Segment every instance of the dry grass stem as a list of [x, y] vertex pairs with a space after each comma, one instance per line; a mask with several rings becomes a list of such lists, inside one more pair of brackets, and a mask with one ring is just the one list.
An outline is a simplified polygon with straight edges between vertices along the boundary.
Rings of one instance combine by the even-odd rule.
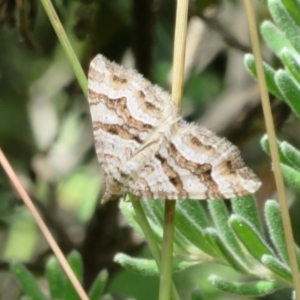
[[270, 150], [273, 165], [276, 184], [283, 222], [284, 229], [290, 264], [292, 272], [294, 288], [296, 293], [296, 299], [300, 299], [300, 283], [299, 279], [297, 259], [294, 244], [294, 240], [291, 225], [287, 202], [285, 193], [285, 189], [281, 170], [278, 150], [276, 142], [276, 137], [270, 103], [268, 91], [266, 87], [266, 83], [260, 50], [256, 23], [251, 0], [245, 0], [245, 4], [252, 46], [255, 59], [257, 73], [261, 94], [263, 111], [266, 125], [267, 133], [269, 138]]
[[[175, 104], [179, 107], [181, 102], [184, 78], [185, 49], [186, 49], [187, 20], [188, 12], [188, 0], [178, 0], [177, 3], [176, 18], [174, 43], [172, 83], [172, 98]], [[170, 299], [171, 292], [172, 274], [173, 245], [174, 225], [174, 221], [176, 201], [165, 201], [164, 231], [163, 238], [162, 258], [160, 280], [160, 286], [159, 299], [162, 300]]]
[[44, 222], [24, 188], [21, 183], [16, 174], [9, 163], [1, 149], [0, 150], [0, 163], [2, 164], [3, 168], [8, 176], [15, 187], [20, 196], [32, 214], [35, 220], [49, 244], [58, 260], [72, 283], [78, 294], [82, 300], [88, 300], [88, 297], [74, 273], [70, 267], [64, 255]]

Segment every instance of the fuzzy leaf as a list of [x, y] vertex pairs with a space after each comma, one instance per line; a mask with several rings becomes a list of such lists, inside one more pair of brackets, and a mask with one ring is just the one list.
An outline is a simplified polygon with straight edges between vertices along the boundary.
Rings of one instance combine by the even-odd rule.
[[299, 85], [300, 83], [300, 72], [299, 55], [296, 60], [295, 56], [288, 50], [289, 49], [284, 48], [281, 53], [281, 57], [286, 67], [290, 73], [294, 78], [297, 82]]
[[259, 261], [261, 261], [261, 257], [266, 254], [273, 255], [273, 251], [266, 243], [261, 236], [255, 229], [252, 225], [248, 223], [245, 219], [241, 217], [236, 215], [232, 215], [229, 220], [231, 226], [241, 242], [249, 252], [254, 257]]
[[284, 164], [281, 164], [280, 163], [283, 176], [288, 185], [292, 187], [294, 189], [299, 193], [300, 193], [300, 173], [291, 167]]
[[176, 206], [176, 212], [178, 211], [179, 212], [183, 215], [188, 216], [189, 219], [194, 221], [203, 229], [209, 227], [209, 222], [207, 218], [207, 215], [202, 206], [198, 201], [190, 200], [179, 200]]
[[[263, 149], [266, 153], [270, 155], [270, 148], [268, 138], [269, 137], [265, 134], [261, 139], [261, 145]], [[279, 141], [277, 141], [277, 145], [279, 153], [280, 162], [281, 162], [288, 165], [290, 164], [289, 160], [286, 158], [281, 149]]]
[[[135, 258], [133, 258], [123, 253], [119, 253], [114, 256], [114, 261], [118, 263], [127, 270], [140, 275], [147, 276], [157, 276], [159, 275], [159, 271], [156, 263], [154, 260]], [[198, 262], [192, 261], [173, 261], [173, 270], [174, 272], [183, 270], [196, 265], [198, 264]]]
[[156, 262], [154, 260], [144, 259], [133, 258], [127, 255], [122, 253], [119, 253], [114, 256], [114, 261], [119, 264], [124, 268], [127, 270], [142, 276], [156, 276], [160, 273], [159, 272]]
[[[146, 214], [149, 222], [154, 233], [158, 238], [158, 243], [160, 244], [162, 243], [163, 229], [162, 231], [164, 219], [164, 203], [161, 201], [149, 201], [145, 200], [140, 202], [141, 203]], [[177, 223], [174, 229], [174, 252], [182, 254], [187, 252], [192, 247], [190, 243], [182, 233], [178, 229]]]
[[286, 10], [284, 5], [282, 4], [281, 0], [269, 0], [268, 3], [269, 10], [275, 22], [281, 29], [284, 33], [287, 38], [294, 47], [297, 52], [300, 52], [300, 29], [294, 21]]
[[[288, 252], [282, 220], [279, 204], [274, 200], [267, 200], [264, 207], [266, 220], [269, 232], [273, 243], [279, 255], [283, 261], [287, 264], [289, 263]], [[300, 251], [299, 246], [295, 245], [296, 252], [298, 264], [299, 269], [300, 267]]]
[[17, 278], [22, 287], [27, 295], [33, 300], [45, 300], [47, 299], [45, 295], [42, 292], [38, 285], [36, 280], [23, 264], [15, 262], [11, 264], [10, 268], [12, 272]]
[[[152, 219], [157, 225], [158, 223], [160, 228], [163, 228], [164, 218], [164, 203], [161, 201], [142, 201], [143, 206], [145, 211], [147, 215], [151, 219]], [[190, 242], [188, 240], [185, 236], [179, 229], [179, 227], [183, 227], [181, 223], [176, 223], [176, 225], [174, 229], [174, 251], [182, 253], [186, 253], [187, 251], [191, 246]], [[162, 229], [161, 230], [161, 237], [162, 235]]]
[[46, 273], [49, 285], [50, 292], [52, 300], [53, 299], [63, 299], [65, 291], [67, 279], [56, 257], [52, 257], [48, 259], [46, 266]]
[[[81, 283], [82, 281], [83, 269], [83, 265], [81, 256], [78, 251], [73, 250], [68, 256], [68, 261], [73, 271]], [[65, 291], [65, 299], [72, 300], [79, 300], [79, 296], [73, 285], [69, 279], [68, 278]]]
[[300, 151], [299, 151], [287, 142], [283, 142], [280, 144], [280, 148], [283, 154], [289, 162], [289, 164], [287, 165], [291, 166], [297, 170], [300, 171]]
[[255, 198], [252, 194], [248, 194], [250, 195], [239, 197], [231, 199], [232, 206], [235, 213], [235, 214], [244, 217], [263, 237], [264, 235], [262, 227], [260, 220], [259, 213], [256, 202]]
[[162, 227], [164, 223], [164, 205], [163, 201], [151, 201], [145, 200], [141, 202], [146, 213], [149, 218], [152, 219], [153, 222], [161, 226]]
[[236, 270], [242, 273], [248, 273], [247, 268], [243, 263], [238, 256], [233, 253], [222, 240], [219, 236], [217, 231], [213, 228], [209, 228], [205, 230], [205, 235], [210, 244], [211, 244], [220, 257], [223, 257], [224, 260], [227, 261], [230, 266]]
[[214, 257], [214, 251], [204, 236], [203, 229], [208, 226], [205, 220], [206, 218], [205, 214], [200, 206], [200, 204], [195, 201], [191, 200], [180, 201], [176, 206], [175, 221], [176, 226], [182, 233], [192, 244], [196, 246], [204, 252]]
[[275, 80], [281, 92], [284, 96], [285, 103], [289, 104], [289, 105], [298, 117], [299, 119], [300, 115], [300, 101], [299, 99], [300, 87], [296, 82], [292, 80], [290, 75], [286, 71], [282, 70], [280, 70], [276, 73], [275, 78]]
[[264, 255], [261, 260], [262, 263], [270, 270], [274, 273], [281, 277], [290, 282], [292, 282], [292, 275], [290, 269], [285, 265], [273, 256], [269, 255]]
[[[266, 63], [263, 63], [264, 73], [265, 73], [267, 86], [269, 91], [278, 98], [280, 99], [284, 99], [284, 97], [277, 86], [276, 82], [275, 81], [275, 76], [276, 72], [271, 66]], [[255, 62], [254, 58], [252, 54], [246, 54], [244, 58], [244, 63], [249, 72], [251, 73], [254, 78], [258, 78], [257, 77]]]
[[300, 5], [299, 1], [295, 0], [282, 0], [282, 4], [284, 5], [286, 10], [291, 18], [293, 18], [293, 21], [298, 25], [296, 26], [300, 27]]
[[292, 53], [297, 54], [294, 47], [293, 46], [280, 29], [270, 21], [264, 21], [261, 25], [260, 30], [261, 28], [261, 33], [263, 37], [270, 49], [272, 49], [275, 54], [280, 58], [281, 56], [281, 51], [285, 48], [289, 49]]
[[279, 204], [276, 201], [272, 200], [268, 200], [265, 204], [264, 208], [266, 220], [269, 231], [272, 241], [278, 252], [278, 253], [283, 261], [288, 262], [288, 252], [286, 244], [285, 237], [282, 220], [280, 210]]
[[143, 237], [144, 237], [143, 231], [135, 218], [135, 214], [134, 210], [130, 201], [120, 201], [119, 203], [119, 207], [122, 212], [126, 218], [126, 219], [128, 222], [135, 230], [137, 232]]
[[[289, 159], [283, 151], [282, 145], [277, 142], [279, 152], [280, 162], [281, 160], [281, 166], [284, 178], [287, 183], [297, 191], [299, 191], [300, 185], [300, 180], [298, 170], [293, 169], [297, 167], [294, 162]], [[270, 150], [269, 151], [269, 146], [267, 136], [265, 135], [261, 140], [261, 144], [264, 150], [269, 154]], [[293, 155], [296, 155], [295, 151]]]
[[[135, 230], [137, 232], [143, 237], [145, 237], [143, 231], [138, 223], [136, 219], [136, 215], [132, 204], [131, 201], [127, 201], [130, 198], [128, 197], [127, 196], [126, 201], [121, 201], [120, 200], [119, 207], [129, 223]], [[162, 227], [149, 210], [148, 208], [143, 205], [150, 226], [151, 226], [152, 231], [158, 244], [162, 244]], [[143, 204], [143, 202], [144, 201], [138, 200], [139, 201]]]
[[[163, 206], [159, 206], [159, 202], [153, 201], [148, 201], [144, 200], [146, 201], [141, 201], [141, 203], [153, 232], [155, 235], [159, 244], [162, 244], [163, 232], [162, 228], [163, 220]], [[155, 204], [159, 207], [154, 208]], [[156, 203], [152, 203], [153, 202], [154, 202]]]
[[228, 247], [237, 255], [242, 259], [245, 259], [244, 253], [243, 253], [241, 248], [237, 241], [236, 237], [233, 232], [228, 223], [229, 214], [227, 209], [223, 200], [214, 200], [208, 202], [210, 212], [216, 226], [222, 237], [222, 238]]
[[90, 289], [88, 294], [90, 300], [98, 300], [102, 294], [107, 283], [108, 278], [108, 274], [107, 270], [102, 270], [98, 275], [94, 281]]
[[273, 281], [266, 281], [262, 280], [258, 281], [243, 283], [233, 282], [227, 281], [218, 277], [214, 275], [213, 275], [209, 277], [210, 282], [219, 289], [225, 292], [244, 296], [254, 296], [252, 297], [266, 295], [271, 293], [278, 289], [282, 288], [282, 285], [277, 282]]

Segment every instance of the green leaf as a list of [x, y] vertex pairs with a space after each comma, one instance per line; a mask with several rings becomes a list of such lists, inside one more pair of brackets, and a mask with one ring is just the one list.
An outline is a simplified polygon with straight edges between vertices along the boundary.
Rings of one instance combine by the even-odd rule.
[[207, 228], [205, 231], [205, 235], [207, 239], [213, 247], [220, 257], [222, 257], [224, 261], [227, 261], [230, 266], [236, 270], [242, 273], [248, 273], [247, 266], [245, 266], [238, 256], [233, 253], [222, 240], [219, 236], [218, 233], [215, 229], [211, 228]]
[[200, 289], [196, 288], [198, 289], [196, 289], [192, 292], [191, 299], [192, 300], [205, 300], [205, 299]]
[[127, 255], [122, 253], [119, 253], [114, 256], [114, 261], [119, 264], [124, 268], [129, 271], [143, 276], [156, 276], [160, 273], [159, 272], [156, 262], [154, 260], [144, 259], [133, 258]]
[[285, 102], [289, 105], [298, 117], [300, 117], [300, 101], [299, 99], [300, 87], [296, 82], [292, 80], [291, 76], [286, 72], [288, 71], [280, 70], [276, 73], [275, 78], [275, 80], [281, 92], [284, 96], [284, 98]]
[[[144, 211], [150, 226], [155, 237], [155, 239], [158, 245], [161, 245], [162, 243], [163, 234], [162, 225], [161, 223], [155, 214], [152, 207], [152, 206], [148, 203], [153, 201], [146, 201], [139, 200]], [[133, 212], [134, 214], [136, 213], [134, 212]]]
[[46, 275], [48, 280], [51, 298], [54, 299], [62, 299], [64, 298], [67, 279], [56, 257], [50, 257], [47, 262], [46, 265]]
[[270, 21], [264, 21], [261, 25], [260, 30], [261, 28], [261, 33], [264, 39], [267, 44], [280, 59], [281, 55], [281, 51], [285, 48], [289, 49], [292, 53], [297, 54], [294, 47], [293, 46], [280, 29]]
[[219, 289], [225, 292], [238, 295], [247, 296], [253, 296], [253, 297], [266, 295], [271, 293], [283, 287], [281, 284], [275, 281], [269, 281], [261, 280], [252, 282], [242, 283], [227, 281], [218, 277], [218, 276], [213, 275], [209, 277], [210, 282]]
[[164, 223], [164, 202], [162, 201], [154, 201], [142, 200], [141, 202], [147, 216], [155, 223], [162, 227]]
[[[162, 203], [159, 203], [161, 201], [157, 201], [139, 200], [142, 202], [140, 202], [142, 206], [147, 217], [149, 223], [157, 239], [157, 241], [160, 245], [162, 244], [163, 232], [162, 228], [163, 220], [163, 216], [164, 212], [163, 208]], [[153, 203], [153, 202], [157, 202], [157, 203]], [[157, 207], [154, 206], [158, 205], [157, 206]]]
[[297, 60], [294, 56], [288, 49], [284, 48], [281, 53], [281, 57], [286, 67], [290, 73], [297, 82], [299, 85], [300, 83], [300, 70], [299, 57], [298, 55]]
[[[159, 275], [159, 271], [156, 262], [153, 260], [147, 259], [133, 258], [123, 253], [119, 253], [114, 256], [114, 261], [118, 263], [127, 270], [140, 275], [147, 276], [157, 276]], [[180, 271], [196, 265], [200, 262], [190, 261], [174, 261], [173, 264], [173, 272]]]
[[204, 236], [203, 229], [208, 226], [205, 220], [206, 218], [205, 214], [197, 201], [191, 200], [182, 200], [176, 205], [175, 220], [175, 225], [181, 232], [192, 244], [196, 246], [204, 252], [212, 256], [216, 255], [213, 249], [206, 240]]
[[282, 4], [281, 0], [269, 0], [268, 3], [269, 10], [275, 22], [281, 29], [284, 33], [287, 38], [294, 47], [297, 52], [300, 52], [300, 29], [294, 21], [286, 10], [284, 5]]
[[143, 237], [144, 237], [144, 234], [141, 228], [136, 219], [134, 210], [132, 205], [131, 202], [126, 200], [127, 201], [120, 201], [119, 203], [119, 207], [122, 212], [126, 218], [126, 219], [128, 222], [134, 229], [137, 232]]
[[90, 289], [88, 294], [90, 300], [98, 300], [102, 294], [107, 283], [108, 278], [108, 274], [107, 270], [102, 270], [98, 275], [94, 281]]
[[282, 4], [284, 5], [287, 12], [288, 12], [289, 16], [293, 18], [293, 21], [298, 25], [296, 26], [300, 27], [300, 5], [298, 1], [292, 0], [282, 0]]
[[269, 255], [264, 255], [261, 260], [262, 263], [270, 270], [274, 273], [283, 278], [289, 282], [292, 283], [292, 275], [290, 269], [285, 265], [273, 256]]
[[[260, 142], [263, 149], [266, 153], [270, 155], [270, 148], [268, 138], [269, 137], [265, 134], [262, 138]], [[278, 141], [277, 140], [277, 145], [279, 153], [280, 162], [281, 162], [288, 165], [290, 164], [289, 160], [286, 158], [282, 151], [280, 146], [280, 142]]]
[[264, 235], [263, 230], [261, 225], [259, 213], [254, 195], [250, 194], [242, 197], [238, 197], [231, 199], [232, 207], [236, 215], [237, 215], [244, 217], [263, 237]]
[[[269, 91], [278, 98], [280, 99], [284, 99], [284, 97], [277, 86], [276, 82], [275, 81], [275, 76], [276, 72], [272, 67], [265, 63], [263, 63], [264, 73], [265, 73], [267, 86]], [[255, 62], [254, 58], [252, 54], [246, 54], [244, 58], [244, 63], [249, 72], [251, 73], [254, 78], [258, 78], [257, 77]]]
[[248, 223], [249, 222], [242, 217], [236, 215], [232, 215], [229, 220], [231, 226], [241, 242], [249, 252], [254, 257], [259, 261], [261, 261], [262, 256], [266, 254], [273, 255], [273, 251], [266, 243], [261, 236], [252, 225]]
[[[151, 201], [144, 200], [142, 203], [144, 209], [147, 216], [154, 222], [159, 226], [160, 230], [161, 238], [163, 234], [163, 233], [162, 229], [164, 221], [164, 202], [162, 201]], [[186, 238], [180, 231], [178, 228], [181, 224], [176, 224], [175, 228], [174, 229], [174, 251], [182, 253], [186, 253], [187, 251], [186, 250], [191, 246], [189, 241]]]
[[176, 213], [180, 213], [185, 216], [188, 216], [189, 219], [192, 220], [197, 223], [197, 225], [204, 229], [208, 227], [209, 227], [209, 222], [207, 219], [207, 215], [199, 201], [191, 200], [181, 200], [177, 202], [176, 209]]
[[17, 278], [20, 284], [24, 290], [26, 294], [27, 295], [33, 300], [44, 300], [48, 299], [46, 297], [42, 292], [38, 285], [36, 280], [23, 264], [16, 262], [15, 262], [11, 264], [10, 269], [12, 272]]
[[294, 189], [299, 193], [300, 193], [300, 173], [291, 167], [281, 163], [281, 167], [283, 175], [284, 178], [288, 185]]
[[[273, 243], [279, 255], [283, 261], [287, 264], [289, 263], [289, 259], [285, 236], [282, 220], [279, 203], [274, 200], [267, 200], [264, 207], [267, 226]], [[299, 246], [295, 245], [296, 252], [298, 264], [299, 269], [300, 267], [300, 251]]]
[[[81, 255], [75, 250], [68, 255], [68, 261], [73, 271], [80, 282], [82, 282], [83, 270], [83, 265]], [[72, 300], [79, 300], [79, 296], [73, 285], [69, 279], [68, 280], [66, 286], [66, 288], [65, 299]]]
[[267, 200], [264, 206], [266, 220], [269, 231], [272, 241], [278, 252], [278, 253], [283, 261], [288, 262], [288, 253], [283, 226], [280, 210], [279, 204], [276, 201], [272, 200]]
[[214, 200], [208, 202], [208, 206], [212, 217], [216, 227], [218, 230], [227, 246], [228, 247], [237, 255], [242, 259], [244, 260], [245, 258], [244, 254], [237, 241], [236, 237], [228, 224], [229, 214], [224, 201], [222, 200]]
[[[281, 259], [287, 264], [289, 264], [289, 258], [288, 251], [285, 238], [284, 230], [282, 220], [279, 203], [274, 200], [268, 200], [265, 204], [265, 215], [267, 224], [270, 234], [273, 243]], [[296, 254], [297, 256], [298, 266], [300, 269], [300, 251], [299, 247], [295, 243]]]
[[282, 142], [280, 145], [280, 149], [288, 161], [289, 163], [288, 165], [299, 171], [300, 171], [300, 151], [299, 151], [287, 142]]
[[[129, 223], [134, 229], [137, 233], [138, 233], [143, 237], [145, 237], [144, 233], [136, 219], [136, 214], [132, 204], [130, 200], [129, 202], [129, 197], [127, 196], [125, 201], [121, 201], [120, 200], [119, 207]], [[148, 201], [137, 200], [135, 201], [140, 201], [147, 216], [148, 221], [154, 235], [157, 244], [161, 245], [162, 241], [162, 234], [163, 234], [161, 225], [159, 221], [154, 214], [151, 208], [147, 204]]]

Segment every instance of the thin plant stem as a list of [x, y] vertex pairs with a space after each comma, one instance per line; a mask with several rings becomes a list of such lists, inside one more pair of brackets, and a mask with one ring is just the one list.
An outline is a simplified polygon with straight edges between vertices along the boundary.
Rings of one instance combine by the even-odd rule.
[[164, 229], [163, 234], [163, 244], [161, 260], [160, 281], [159, 300], [171, 299], [171, 293], [172, 273], [173, 251], [174, 222], [175, 209], [176, 201], [174, 200], [166, 200], [165, 203]]
[[[172, 82], [172, 99], [179, 108], [181, 102], [184, 78], [184, 69], [185, 59], [186, 41], [188, 6], [188, 0], [178, 0], [177, 3], [176, 16], [175, 33], [174, 42]], [[176, 201], [165, 200], [165, 205], [164, 230], [163, 239], [161, 265], [160, 279], [159, 300], [167, 300], [171, 298], [172, 269], [173, 255], [174, 218], [175, 214]]]
[[[139, 200], [131, 194], [128, 194], [130, 200], [134, 208], [137, 220], [142, 229], [149, 246], [151, 252], [156, 262], [159, 269], [160, 270], [161, 269], [160, 264], [161, 266], [161, 254], [154, 235], [149, 223], [145, 214], [142, 206]], [[176, 288], [173, 282], [171, 282], [171, 296], [173, 300], [178, 300], [180, 299], [177, 292]]]
[[[70, 43], [58, 17], [53, 7], [51, 2], [48, 0], [41, 0], [41, 1], [48, 16], [68, 57], [73, 66], [74, 72], [85, 95], [87, 96], [87, 80], [85, 75], [79, 63], [76, 55]], [[140, 203], [132, 198], [132, 203], [134, 207], [137, 217], [146, 237], [149, 244], [150, 249], [156, 261], [159, 268], [160, 268], [160, 252], [158, 247], [156, 244], [155, 239], [142, 207]], [[176, 300], [180, 299], [177, 292], [174, 284], [172, 282], [171, 287], [172, 295], [172, 299]]]
[[60, 263], [81, 299], [84, 300], [89, 300], [88, 297], [74, 273], [65, 257], [52, 235], [47, 226], [44, 222], [24, 188], [21, 183], [16, 174], [9, 163], [1, 149], [0, 150], [0, 163], [2, 164], [3, 168], [7, 174], [22, 199], [34, 218], [36, 222], [53, 251], [55, 255]]
[[300, 285], [297, 260], [295, 249], [293, 236], [285, 191], [285, 187], [281, 170], [278, 150], [276, 142], [276, 136], [268, 92], [266, 86], [266, 82], [260, 50], [256, 23], [251, 0], [244, 0], [245, 4], [253, 52], [255, 59], [257, 73], [261, 94], [262, 104], [269, 141], [270, 147], [270, 152], [273, 164], [275, 179], [281, 211], [285, 235], [289, 258], [289, 260], [293, 278], [293, 283], [296, 295], [296, 299], [300, 300]]
[[78, 81], [85, 96], [87, 97], [87, 79], [85, 74], [80, 64], [71, 44], [70, 43], [68, 38], [63, 27], [57, 14], [50, 0], [40, 0], [46, 12], [51, 23], [66, 54], [73, 68], [76, 77]]
[[186, 42], [187, 24], [188, 8], [188, 0], [178, 0], [177, 4], [176, 19], [175, 32], [174, 43], [173, 60], [172, 83], [172, 99], [178, 108], [180, 108], [182, 97], [183, 86], [184, 80], [184, 70], [185, 60]]

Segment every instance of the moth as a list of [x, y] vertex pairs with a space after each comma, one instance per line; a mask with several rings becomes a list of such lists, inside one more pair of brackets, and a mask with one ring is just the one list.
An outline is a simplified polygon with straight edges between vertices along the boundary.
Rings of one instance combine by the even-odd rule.
[[119, 65], [110, 61], [101, 55], [97, 55], [91, 62], [88, 74], [88, 92], [95, 144], [97, 156], [106, 176], [106, 189], [102, 202], [114, 199], [125, 193], [131, 193], [139, 198], [148, 199], [164, 199], [168, 200], [177, 199], [225, 199], [254, 193], [260, 186], [261, 182], [257, 177], [244, 163], [237, 148], [225, 139], [219, 137], [213, 132], [203, 127], [185, 122], [178, 114], [178, 110], [171, 98], [170, 94], [145, 79], [142, 75], [131, 69], [126, 69]]

